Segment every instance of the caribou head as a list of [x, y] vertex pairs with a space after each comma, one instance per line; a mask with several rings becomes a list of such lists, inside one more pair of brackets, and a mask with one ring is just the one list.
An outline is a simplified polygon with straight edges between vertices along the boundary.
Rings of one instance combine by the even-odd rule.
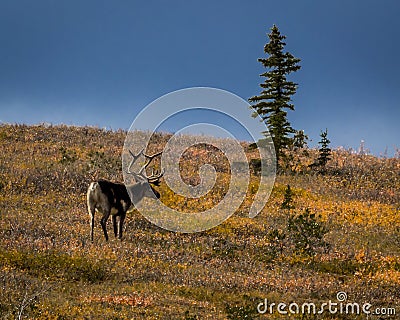
[[[131, 197], [133, 204], [138, 203], [141, 199], [145, 197], [152, 198], [160, 198], [160, 193], [151, 185], [160, 186], [160, 180], [164, 173], [164, 169], [160, 171], [162, 172], [154, 171], [154, 167], [150, 176], [147, 176], [146, 169], [154, 158], [162, 154], [162, 151], [152, 155], [148, 155], [143, 152], [145, 150], [141, 150], [136, 156], [130, 149], [129, 152], [131, 154], [132, 158], [127, 170], [127, 173], [133, 175], [136, 183], [132, 185], [128, 185], [127, 189]], [[142, 166], [138, 172], [131, 171], [131, 167], [137, 160], [141, 155], [145, 157], [147, 162]]]

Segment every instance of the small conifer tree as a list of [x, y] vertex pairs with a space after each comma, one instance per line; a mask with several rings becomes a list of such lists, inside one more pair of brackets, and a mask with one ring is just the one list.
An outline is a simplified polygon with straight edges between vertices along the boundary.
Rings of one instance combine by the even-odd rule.
[[321, 216], [317, 216], [311, 212], [309, 208], [306, 208], [304, 213], [299, 215], [290, 215], [288, 222], [288, 230], [290, 233], [292, 239], [293, 239], [296, 251], [301, 254], [305, 254], [309, 256], [314, 256], [319, 248], [325, 250], [329, 249], [329, 244], [323, 239], [328, 230], [325, 225], [321, 220]]
[[295, 132], [293, 139], [293, 145], [294, 149], [298, 150], [299, 149], [303, 149], [307, 148], [307, 141], [309, 138], [307, 137], [309, 136], [304, 133], [304, 130], [299, 130]]
[[320, 136], [321, 138], [320, 142], [317, 143], [320, 144], [319, 153], [319, 155], [317, 161], [317, 165], [321, 167], [325, 167], [328, 161], [331, 160], [331, 150], [329, 147], [330, 141], [327, 137], [328, 131], [326, 128], [326, 130], [321, 132]]
[[281, 205], [281, 209], [285, 209], [289, 211], [295, 208], [293, 204], [293, 193], [289, 185], [288, 184], [285, 190], [284, 196], [284, 200]]

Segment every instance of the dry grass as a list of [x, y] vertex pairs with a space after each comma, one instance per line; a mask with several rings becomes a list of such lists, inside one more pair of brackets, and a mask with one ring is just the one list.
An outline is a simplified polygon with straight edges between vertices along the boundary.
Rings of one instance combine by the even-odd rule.
[[[125, 133], [106, 131], [94, 128], [3, 125], [0, 129], [0, 319], [30, 318], [43, 319], [236, 319], [256, 317], [254, 309], [265, 297], [275, 302], [306, 301], [322, 302], [335, 299], [337, 291], [345, 291], [351, 301], [370, 302], [375, 307], [399, 306], [400, 300], [400, 200], [400, 160], [356, 155], [337, 150], [324, 175], [305, 170], [300, 173], [289, 173], [278, 176], [271, 198], [262, 213], [254, 219], [246, 218], [254, 188], [249, 188], [249, 196], [235, 215], [216, 228], [196, 234], [182, 234], [165, 231], [151, 224], [135, 211], [128, 213], [124, 238], [105, 243], [100, 227], [95, 228], [95, 242], [89, 242], [89, 220], [85, 204], [85, 192], [90, 180], [98, 178], [122, 180], [120, 159]], [[287, 226], [289, 216], [302, 214], [307, 207], [327, 230], [324, 239], [330, 248], [315, 248], [312, 255], [305, 255], [297, 250]], [[208, 207], [224, 195], [229, 172], [223, 165], [218, 170], [218, 186], [206, 200], [189, 202], [174, 196], [163, 184], [160, 188], [163, 202], [182, 210]], [[224, 160], [210, 156], [215, 150], [189, 150], [182, 161], [184, 179], [192, 183], [198, 178], [194, 157], [203, 151], [205, 162], [212, 158], [220, 167]], [[294, 208], [290, 213], [280, 208], [287, 183], [292, 187]], [[354, 319], [354, 315], [324, 315], [312, 319]], [[158, 135], [153, 143], [165, 142], [168, 137]], [[257, 185], [257, 177], [252, 177], [252, 185]], [[284, 239], [277, 239], [276, 234], [285, 234]], [[276, 312], [268, 318], [279, 319]]]

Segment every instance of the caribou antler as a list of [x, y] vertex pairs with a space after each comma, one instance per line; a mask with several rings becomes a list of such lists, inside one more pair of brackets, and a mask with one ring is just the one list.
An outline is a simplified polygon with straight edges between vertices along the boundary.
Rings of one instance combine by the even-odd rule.
[[[155, 173], [153, 168], [152, 172], [153, 173], [149, 176], [146, 175], [146, 169], [154, 158], [162, 154], [162, 151], [152, 155], [149, 155], [143, 152], [144, 150], [143, 148], [137, 155], [133, 154], [133, 152], [129, 150], [130, 153], [133, 158], [128, 168], [128, 173], [134, 175], [136, 179], [137, 178], [142, 180], [145, 179], [150, 183], [152, 184], [159, 185], [160, 181], [159, 182], [160, 178], [164, 175], [164, 170], [162, 170], [160, 174], [157, 170]], [[137, 173], [135, 172], [130, 171], [131, 166], [136, 162], [140, 155], [142, 155], [147, 159], [146, 162]]]
[[154, 169], [152, 169], [152, 173], [151, 176], [148, 176], [146, 177], [149, 183], [159, 186], [161, 177], [164, 175], [164, 168], [160, 173], [157, 169], [154, 173]]
[[147, 158], [147, 161], [144, 166], [140, 169], [139, 174], [145, 177], [148, 181], [150, 183], [157, 185], [159, 185], [160, 181], [159, 181], [164, 174], [164, 170], [162, 170], [160, 174], [158, 171], [154, 172], [154, 167], [152, 170], [152, 174], [149, 176], [146, 175], [146, 171], [145, 171], [148, 166], [154, 158], [162, 154], [162, 151], [152, 155], [148, 155], [143, 152], [142, 151], [143, 156]]
[[127, 172], [127, 173], [132, 174], [136, 174], [135, 172], [131, 172], [130, 170], [132, 166], [143, 153], [144, 149], [143, 149], [136, 155], [130, 150], [128, 150], [132, 157], [132, 160], [128, 167]]

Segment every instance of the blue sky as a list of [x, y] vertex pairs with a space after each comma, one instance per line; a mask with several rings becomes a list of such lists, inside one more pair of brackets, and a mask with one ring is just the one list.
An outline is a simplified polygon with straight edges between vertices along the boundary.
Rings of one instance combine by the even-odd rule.
[[293, 98], [296, 110], [288, 115], [293, 127], [305, 130], [315, 144], [319, 139], [319, 132], [327, 127], [332, 146], [358, 147], [361, 140], [365, 140], [366, 147], [379, 156], [387, 148], [392, 154], [395, 146], [400, 147], [399, 136], [400, 102], [400, 42], [400, 4], [397, 0], [331, 1], [270, 1], [266, 0], [238, 1], [170, 1], [34, 0], [0, 0], [0, 121], [14, 123], [38, 123], [43, 122], [73, 124], [127, 129], [139, 111], [155, 99], [174, 90], [196, 86], [208, 86], [228, 90], [245, 99], [260, 93], [260, 74], [264, 71], [257, 58], [264, 57], [263, 49], [270, 27], [275, 23], [286, 37], [287, 50], [300, 59], [302, 68], [290, 78], [299, 84], [298, 92]]

